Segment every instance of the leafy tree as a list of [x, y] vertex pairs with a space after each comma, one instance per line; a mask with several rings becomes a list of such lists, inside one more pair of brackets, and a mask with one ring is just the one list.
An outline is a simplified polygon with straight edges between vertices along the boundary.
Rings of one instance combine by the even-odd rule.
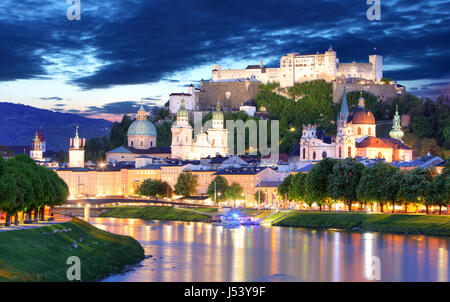
[[352, 209], [352, 205], [357, 199], [357, 188], [364, 169], [365, 169], [364, 165], [360, 164], [354, 159], [347, 158], [346, 160], [340, 161], [334, 165], [333, 172], [329, 183], [328, 190], [332, 198], [336, 200], [342, 200], [347, 206], [349, 211], [353, 210]]
[[219, 175], [214, 178], [214, 179], [210, 184], [208, 187], [207, 191], [207, 195], [212, 199], [210, 200], [216, 200], [216, 202], [222, 202], [226, 200], [225, 192], [228, 186], [228, 181], [223, 177]]
[[446, 173], [442, 173], [437, 175], [433, 178], [431, 182], [428, 182], [428, 187], [425, 194], [425, 200], [429, 201], [429, 205], [434, 205], [439, 207], [439, 214], [443, 213], [442, 212], [442, 207], [448, 207], [450, 203], [450, 176]]
[[226, 199], [227, 199], [235, 201], [241, 199], [243, 199], [243, 189], [241, 185], [235, 182], [234, 181], [231, 185], [226, 188], [225, 193]]
[[189, 172], [183, 172], [179, 174], [176, 185], [175, 186], [175, 194], [181, 195], [187, 197], [185, 196], [190, 196], [195, 195], [198, 184], [198, 176], [193, 174]]
[[380, 189], [382, 193], [381, 198], [387, 202], [390, 202], [392, 205], [392, 212], [394, 212], [394, 208], [397, 201], [404, 204], [405, 208], [405, 213], [407, 212], [408, 200], [402, 199], [399, 193], [400, 188], [403, 182], [404, 176], [403, 172], [396, 168], [391, 167], [383, 180], [382, 185]]
[[416, 168], [406, 174], [400, 187], [399, 193], [399, 197], [407, 202], [417, 203], [421, 203], [425, 205], [427, 215], [429, 212], [429, 206], [433, 204], [432, 195], [426, 191], [430, 189], [430, 184], [432, 181], [432, 174], [430, 170], [421, 168]]
[[140, 195], [155, 197], [161, 198], [162, 197], [169, 197], [169, 198], [173, 196], [173, 191], [169, 184], [167, 182], [159, 180], [145, 179], [140, 185], [137, 190], [137, 193]]
[[[287, 193], [287, 197], [290, 201], [291, 200], [293, 199], [292, 194], [292, 190], [291, 192], [290, 187], [294, 177], [294, 174], [289, 174], [288, 176], [283, 179], [282, 183], [278, 186], [277, 190], [280, 195], [285, 196]], [[257, 201], [257, 198], [256, 199]]]
[[313, 202], [318, 202], [321, 211], [323, 205], [330, 205], [330, 195], [328, 191], [328, 187], [330, 180], [330, 176], [332, 175], [334, 166], [337, 162], [337, 160], [330, 158], [325, 158], [315, 165], [311, 169], [306, 178], [306, 191], [307, 199]]
[[5, 160], [0, 155], [0, 210], [7, 213], [9, 216], [9, 221], [7, 216], [6, 226], [10, 225], [10, 214], [8, 214], [11, 210], [15, 208], [15, 204], [17, 196], [17, 187], [14, 179], [8, 172]]
[[314, 202], [308, 199], [307, 200], [306, 188], [306, 184], [307, 174], [302, 173], [298, 173], [293, 177], [289, 190], [291, 193], [292, 199], [298, 202], [306, 202], [310, 209]]

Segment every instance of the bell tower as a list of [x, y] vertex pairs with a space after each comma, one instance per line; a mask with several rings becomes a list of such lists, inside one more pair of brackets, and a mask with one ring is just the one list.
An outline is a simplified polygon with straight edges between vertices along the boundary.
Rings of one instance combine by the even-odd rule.
[[86, 142], [86, 138], [80, 138], [78, 135], [78, 124], [76, 127], [76, 132], [75, 137], [70, 139], [69, 160], [69, 167], [72, 168], [84, 168], [85, 163], [84, 160], [85, 152], [84, 147]]

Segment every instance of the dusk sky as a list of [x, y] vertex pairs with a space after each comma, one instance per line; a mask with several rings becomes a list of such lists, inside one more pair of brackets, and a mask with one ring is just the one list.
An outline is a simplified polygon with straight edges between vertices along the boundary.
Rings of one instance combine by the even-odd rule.
[[324, 0], [281, 1], [269, 0], [246, 1], [174, 0], [81, 0], [81, 21], [67, 21], [66, 12], [70, 5], [64, 0], [0, 0], [0, 102], [15, 102], [56, 111], [76, 113], [94, 117], [102, 117], [135, 112], [137, 104], [143, 100], [145, 104], [164, 104], [171, 92], [185, 92], [188, 84], [199, 85], [200, 79], [210, 79], [213, 62], [225, 68], [244, 68], [250, 64], [258, 64], [261, 56], [266, 66], [279, 67], [279, 57], [287, 53], [296, 52], [303, 54], [327, 51], [331, 44], [341, 62], [368, 62], [368, 55], [375, 53], [383, 56], [384, 76], [392, 78], [407, 87], [408, 93], [435, 98], [442, 94], [450, 94], [450, 1], [381, 0], [381, 21], [370, 21], [365, 17], [368, 6], [365, 0], [328, 1]]

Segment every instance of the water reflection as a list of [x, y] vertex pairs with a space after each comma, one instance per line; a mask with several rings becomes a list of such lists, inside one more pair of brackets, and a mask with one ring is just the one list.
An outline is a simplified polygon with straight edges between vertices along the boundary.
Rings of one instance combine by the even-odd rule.
[[330, 230], [326, 231], [273, 227], [250, 227], [226, 228], [205, 223], [147, 221], [136, 219], [91, 218], [91, 223], [100, 228], [115, 233], [132, 236], [140, 242], [148, 257], [136, 269], [124, 274], [112, 276], [104, 281], [370, 281], [374, 275], [374, 259], [380, 258], [380, 281], [449, 281], [449, 271], [448, 252], [450, 244], [450, 238], [374, 233], [359, 233]]

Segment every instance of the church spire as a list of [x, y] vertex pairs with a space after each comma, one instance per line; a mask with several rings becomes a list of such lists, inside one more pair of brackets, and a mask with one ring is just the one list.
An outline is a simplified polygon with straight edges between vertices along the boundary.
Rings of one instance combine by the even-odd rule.
[[341, 105], [340, 114], [339, 118], [342, 119], [346, 119], [348, 117], [349, 113], [347, 100], [346, 95], [346, 87], [344, 86], [343, 96], [342, 98]]
[[146, 112], [144, 107], [142, 103], [141, 103], [140, 107], [138, 111], [136, 119], [139, 120], [146, 120], [147, 118], [147, 112]]
[[401, 124], [400, 126], [401, 120], [401, 119], [398, 113], [398, 104], [396, 107], [396, 110], [393, 121], [393, 125], [392, 129], [389, 133], [390, 137], [394, 139], [397, 139], [401, 141], [404, 135], [403, 131], [401, 129]]
[[363, 93], [361, 90], [360, 94], [360, 98], [358, 100], [358, 105], [360, 108], [364, 108], [365, 106], [365, 101], [362, 95]]

